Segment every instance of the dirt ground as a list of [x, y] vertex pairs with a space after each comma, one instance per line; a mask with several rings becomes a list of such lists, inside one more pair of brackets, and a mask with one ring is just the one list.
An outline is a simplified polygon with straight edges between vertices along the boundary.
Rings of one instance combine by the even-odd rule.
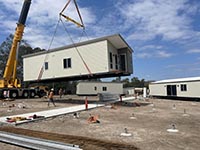
[[[113, 107], [108, 106], [80, 112], [78, 119], [73, 117], [73, 114], [69, 114], [47, 119], [41, 121], [24, 124], [13, 127], [8, 127], [2, 124], [0, 130], [9, 131], [11, 132], [45, 138], [78, 145], [84, 149], [92, 149], [99, 150], [114, 149], [134, 150], [138, 149], [145, 150], [195, 150], [199, 149], [200, 131], [200, 103], [198, 102], [158, 99], [150, 99], [146, 100], [138, 100], [115, 103]], [[25, 99], [27, 100], [4, 101], [0, 101], [0, 116], [10, 115], [31, 112], [50, 109], [54, 109], [55, 106], [47, 107], [47, 99]], [[82, 104], [84, 104], [84, 97], [76, 97], [66, 96], [61, 99], [57, 98], [55, 101], [57, 105], [57, 108], [67, 107]], [[87, 120], [90, 114], [99, 116], [100, 123], [92, 124], [88, 123]], [[12, 149], [21, 150], [22, 148], [11, 146], [0, 142], [0, 146], [3, 150]], [[173, 124], [179, 132], [173, 133], [168, 132], [167, 129], [171, 129]], [[97, 97], [89, 97], [89, 103], [96, 103]], [[124, 132], [131, 134], [131, 137], [121, 136], [121, 133], [126, 133]], [[25, 104], [26, 108], [21, 108], [19, 104]]]

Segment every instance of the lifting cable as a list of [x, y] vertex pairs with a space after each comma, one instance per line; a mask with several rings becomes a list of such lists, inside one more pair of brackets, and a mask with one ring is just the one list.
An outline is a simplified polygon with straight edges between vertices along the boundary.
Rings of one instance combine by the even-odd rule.
[[44, 70], [44, 64], [48, 58], [48, 53], [51, 47], [55, 37], [58, 27], [59, 24], [61, 19], [59, 18], [58, 22], [57, 22], [55, 30], [51, 40], [49, 46], [47, 50], [47, 54], [46, 54], [44, 59], [43, 64], [40, 70], [37, 81], [39, 81], [42, 77]]
[[73, 0], [77, 11], [80, 19], [81, 23], [79, 23], [73, 19], [63, 14], [63, 13], [71, 1], [72, 0], [68, 0], [68, 1], [62, 10], [59, 15], [60, 15], [59, 19], [57, 23], [56, 28], [55, 30], [52, 38], [48, 48], [47, 51], [47, 53], [44, 59], [44, 62], [41, 68], [39, 73], [38, 78], [37, 80], [39, 81], [42, 77], [44, 70], [44, 64], [45, 62], [48, 58], [48, 52], [50, 49], [55, 37], [58, 27], [58, 26], [60, 22], [61, 21], [63, 25], [66, 32], [67, 32], [68, 36], [73, 44], [78, 54], [85, 66], [90, 75], [91, 77], [92, 75], [92, 74], [87, 64], [80, 53], [70, 34], [66, 27], [64, 25], [63, 21], [61, 20], [61, 16], [77, 25], [78, 27], [82, 27], [83, 29], [83, 31], [79, 41], [80, 42], [82, 37], [83, 37], [84, 32], [86, 36], [89, 39], [87, 34], [85, 30], [85, 27], [83, 23], [83, 19], [82, 18], [76, 2], [76, 0]]
[[[60, 13], [60, 17], [61, 16], [68, 20], [69, 21], [70, 21], [76, 24], [77, 25], [79, 26], [77, 27], [81, 27], [83, 28], [83, 32], [84, 34], [85, 32], [85, 28], [82, 17], [81, 16], [78, 6], [76, 2], [76, 0], [73, 0], [74, 3], [78, 14], [79, 16], [79, 18], [81, 22], [81, 24], [67, 16], [66, 17], [63, 13], [71, 1], [72, 0], [68, 0], [68, 1]], [[62, 20], [61, 21], [65, 30], [68, 35], [68, 36], [70, 39], [76, 50], [84, 65], [88, 72], [89, 72], [90, 76], [92, 76], [91, 70], [89, 68], [87, 64], [83, 58], [77, 47], [72, 38], [70, 35], [69, 31], [67, 29], [64, 24]], [[79, 41], [79, 43], [81, 39], [83, 35], [83, 34], [82, 35]]]
[[[65, 30], [68, 35], [68, 36], [70, 39], [73, 45], [76, 50], [84, 65], [90, 75], [91, 77], [92, 75], [92, 73], [87, 64], [83, 58], [77, 47], [72, 38], [69, 32], [65, 26], [62, 20], [61, 21]], [[83, 35], [83, 34], [82, 33], [82, 35]]]

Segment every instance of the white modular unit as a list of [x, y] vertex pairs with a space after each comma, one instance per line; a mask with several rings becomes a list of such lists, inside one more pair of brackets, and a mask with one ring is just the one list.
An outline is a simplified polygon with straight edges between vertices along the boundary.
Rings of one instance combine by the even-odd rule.
[[176, 79], [164, 80], [153, 82], [149, 85], [150, 93], [151, 96], [156, 96], [163, 97], [161, 96], [170, 97], [174, 97], [191, 98], [200, 98], [200, 91], [199, 93], [200, 85], [200, 77], [191, 77], [189, 78], [182, 78]]
[[77, 85], [76, 90], [76, 94], [79, 95], [97, 95], [99, 93], [103, 93], [116, 94], [120, 95], [123, 94], [123, 84], [121, 83], [105, 82], [79, 82]]
[[71, 45], [46, 51], [33, 54], [27, 55], [23, 57], [24, 81], [28, 81], [47, 80], [54, 80], [73, 79], [75, 78], [80, 79], [89, 78], [106, 77], [125, 76], [129, 75], [133, 73], [132, 54], [132, 50], [122, 37], [118, 34], [110, 36], [104, 37]]

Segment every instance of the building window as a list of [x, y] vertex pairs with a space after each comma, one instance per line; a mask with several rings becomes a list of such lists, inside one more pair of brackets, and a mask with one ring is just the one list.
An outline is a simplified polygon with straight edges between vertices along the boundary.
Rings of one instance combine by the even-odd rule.
[[181, 91], [187, 91], [187, 85], [185, 84], [181, 84]]
[[48, 71], [48, 62], [45, 62], [44, 66], [46, 71], [47, 69]]
[[94, 88], [95, 92], [97, 89], [96, 85]]
[[63, 67], [64, 69], [71, 68], [71, 58], [65, 58], [67, 59], [63, 59]]
[[107, 87], [102, 87], [103, 92], [104, 91], [107, 91]]
[[110, 51], [109, 55], [110, 59], [110, 68], [113, 69], [113, 62], [112, 53]]

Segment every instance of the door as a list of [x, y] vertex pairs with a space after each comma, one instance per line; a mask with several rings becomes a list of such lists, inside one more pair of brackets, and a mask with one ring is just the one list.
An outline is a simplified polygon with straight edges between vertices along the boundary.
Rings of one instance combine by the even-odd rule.
[[126, 56], [125, 54], [124, 54], [120, 54], [120, 70], [125, 71], [127, 71]]
[[167, 85], [167, 96], [177, 96], [177, 92], [176, 85]]

